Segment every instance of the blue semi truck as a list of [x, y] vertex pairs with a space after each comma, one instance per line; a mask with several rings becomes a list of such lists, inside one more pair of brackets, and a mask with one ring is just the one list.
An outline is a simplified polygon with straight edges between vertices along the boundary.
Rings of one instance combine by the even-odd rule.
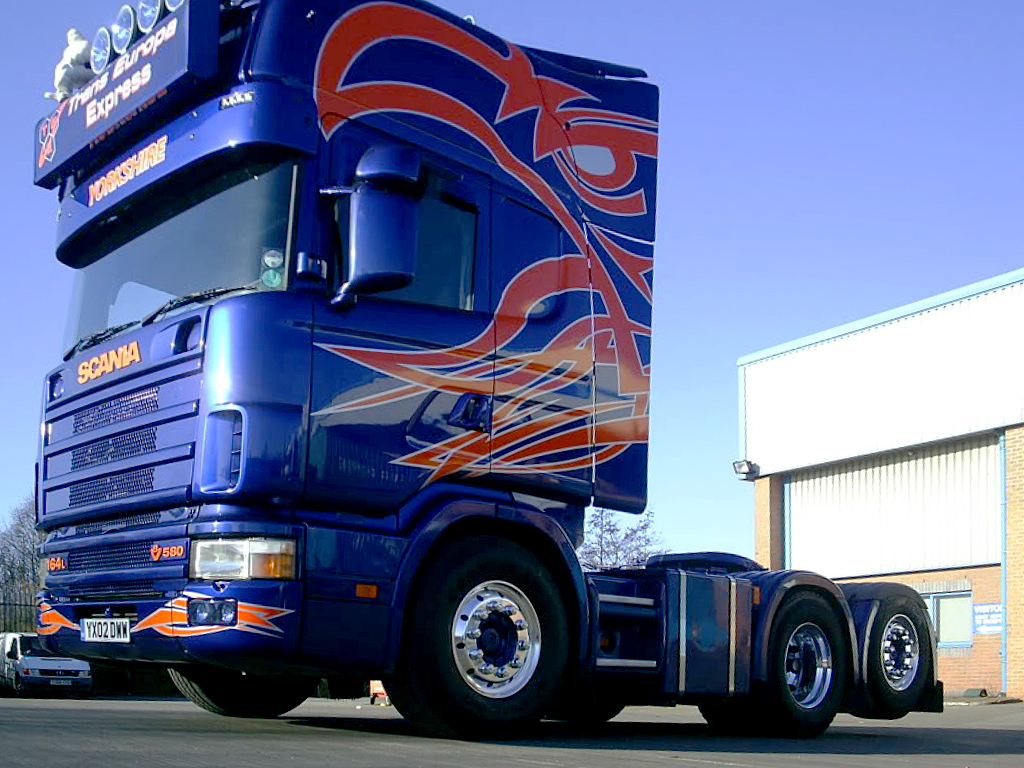
[[381, 678], [399, 711], [425, 731], [472, 737], [509, 736], [541, 717], [600, 723], [630, 704], [697, 704], [712, 726], [798, 736], [820, 734], [840, 710], [883, 719], [943, 708], [931, 625], [917, 593], [895, 584], [842, 585], [804, 571], [769, 571], [747, 558], [716, 553], [660, 555], [632, 569], [585, 573], [576, 557], [588, 505], [638, 514], [646, 504], [658, 92], [640, 69], [519, 46], [420, 0], [144, 0], [117, 9], [91, 42], [72, 41], [56, 110], [38, 124], [34, 149], [35, 183], [60, 197], [56, 257], [75, 271], [65, 355], [45, 379], [36, 497], [46, 574], [36, 631], [50, 651], [90, 660], [166, 666], [181, 691], [199, 706], [227, 716], [273, 717], [294, 708], [326, 677], [337, 691], [360, 691], [365, 680]]

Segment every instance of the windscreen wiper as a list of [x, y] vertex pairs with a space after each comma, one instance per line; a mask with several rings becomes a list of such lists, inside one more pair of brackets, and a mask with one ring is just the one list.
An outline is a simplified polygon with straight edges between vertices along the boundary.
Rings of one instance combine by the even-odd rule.
[[141, 322], [141, 326], [147, 326], [160, 317], [173, 310], [192, 304], [199, 303], [218, 296], [238, 291], [255, 289], [256, 283], [233, 287], [223, 287], [207, 289], [171, 299], [144, 317]]
[[140, 321], [132, 321], [111, 327], [82, 338], [64, 354], [63, 359], [65, 362], [69, 360], [78, 352], [98, 344], [110, 338], [135, 325]]

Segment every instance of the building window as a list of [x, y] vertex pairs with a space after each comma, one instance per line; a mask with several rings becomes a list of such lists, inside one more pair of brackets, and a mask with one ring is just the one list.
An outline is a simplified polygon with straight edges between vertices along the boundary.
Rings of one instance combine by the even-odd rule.
[[937, 642], [940, 647], [967, 647], [973, 644], [974, 625], [972, 594], [968, 593], [928, 594], [922, 596], [928, 607], [929, 614], [936, 631]]

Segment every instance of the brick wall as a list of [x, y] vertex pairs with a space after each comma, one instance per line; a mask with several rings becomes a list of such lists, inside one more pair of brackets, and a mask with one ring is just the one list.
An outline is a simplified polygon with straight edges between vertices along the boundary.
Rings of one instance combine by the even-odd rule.
[[1006, 622], [1007, 640], [1007, 694], [1024, 697], [1024, 427], [1019, 426], [1005, 430], [1006, 458], [1006, 554], [1007, 608]]
[[[940, 648], [938, 652], [938, 678], [943, 681], [946, 692], [954, 694], [973, 688], [986, 688], [991, 695], [1002, 691], [1002, 634], [992, 635], [974, 635], [972, 647], [966, 648]], [[1000, 566], [980, 567], [888, 575], [866, 578], [843, 579], [837, 582], [874, 582], [885, 581], [905, 584], [923, 593], [934, 593], [971, 590], [973, 604], [1000, 603], [1002, 599], [1002, 580]]]
[[755, 513], [755, 560], [769, 569], [776, 570], [784, 567], [784, 518], [783, 495], [783, 477], [767, 476], [756, 479], [754, 485]]

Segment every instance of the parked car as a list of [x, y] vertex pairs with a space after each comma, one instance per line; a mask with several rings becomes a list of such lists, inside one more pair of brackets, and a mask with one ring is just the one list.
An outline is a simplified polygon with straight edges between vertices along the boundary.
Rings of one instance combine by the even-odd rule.
[[42, 649], [35, 634], [31, 633], [0, 633], [0, 685], [12, 690], [17, 695], [33, 692], [71, 693], [88, 696], [92, 690], [92, 677], [90, 665], [85, 661], [51, 655]]

